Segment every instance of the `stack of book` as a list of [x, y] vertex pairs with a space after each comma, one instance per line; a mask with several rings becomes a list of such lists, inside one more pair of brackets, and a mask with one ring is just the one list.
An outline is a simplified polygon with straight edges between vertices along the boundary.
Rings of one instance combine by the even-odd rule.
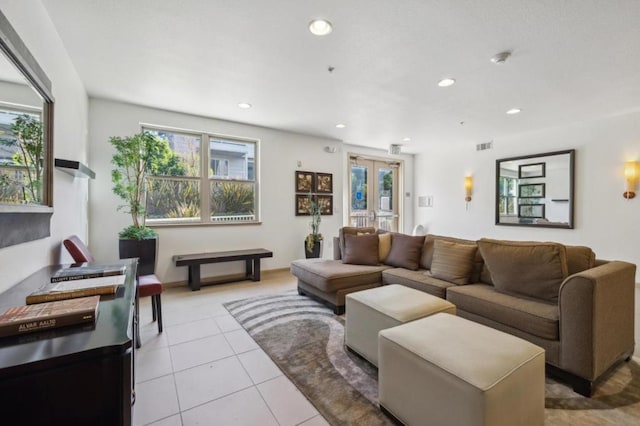
[[73, 265], [69, 267], [60, 269], [52, 275], [49, 283], [47, 283], [35, 292], [26, 297], [26, 305], [76, 298], [98, 295], [104, 295], [115, 294], [119, 286], [124, 285], [126, 265], [114, 265], [80, 264], [79, 266]]
[[11, 307], [0, 316], [0, 337], [26, 334], [32, 332], [79, 324], [92, 323], [97, 319], [100, 296], [87, 297], [23, 306]]
[[0, 316], [0, 337], [18, 335], [43, 330], [79, 324], [95, 323], [97, 317], [100, 299], [100, 295], [115, 294], [119, 286], [123, 285], [125, 281], [126, 265], [75, 264], [55, 271], [48, 282], [35, 292], [26, 297], [26, 306], [11, 307]]

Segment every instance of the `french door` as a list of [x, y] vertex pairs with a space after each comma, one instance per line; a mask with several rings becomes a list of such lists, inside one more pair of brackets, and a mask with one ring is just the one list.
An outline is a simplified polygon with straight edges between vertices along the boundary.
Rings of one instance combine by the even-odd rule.
[[399, 226], [399, 199], [398, 195], [400, 167], [399, 161], [367, 158], [351, 154], [349, 166], [349, 220], [350, 226], [363, 227], [372, 227], [383, 230], [392, 231], [397, 231]]

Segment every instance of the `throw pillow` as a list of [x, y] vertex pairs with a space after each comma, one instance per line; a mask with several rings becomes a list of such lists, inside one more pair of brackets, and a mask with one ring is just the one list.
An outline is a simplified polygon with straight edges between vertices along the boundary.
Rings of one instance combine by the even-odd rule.
[[378, 235], [374, 234], [366, 234], [360, 235], [344, 234], [345, 246], [344, 254], [342, 258], [343, 263], [362, 265], [367, 265], [376, 266], [379, 264], [378, 253], [379, 252]]
[[455, 284], [462, 285], [468, 284], [474, 268], [477, 245], [462, 244], [451, 242], [444, 240], [435, 240], [433, 257], [431, 267], [431, 274], [435, 277]]
[[411, 270], [417, 270], [419, 267], [419, 262], [424, 241], [424, 236], [411, 236], [399, 233], [391, 233], [391, 249], [385, 261], [385, 264], [396, 267], [400, 267]]
[[345, 241], [344, 237], [346, 234], [355, 235], [360, 235], [365, 233], [372, 234], [376, 232], [375, 228], [371, 227], [366, 227], [362, 228], [356, 227], [343, 227], [339, 229], [339, 246], [341, 255], [344, 254], [345, 248]]
[[391, 233], [387, 232], [378, 234], [379, 242], [379, 262], [384, 263], [387, 258], [391, 248]]
[[[425, 238], [425, 240], [420, 261], [420, 267], [431, 270], [432, 266], [432, 263], [434, 251], [434, 244], [436, 240], [444, 240], [450, 242], [466, 245], [470, 245], [477, 246], [476, 241], [450, 237], [428, 234]], [[470, 277], [470, 282], [476, 282], [480, 281], [480, 277], [483, 266], [483, 261], [479, 251], [477, 249], [475, 258], [473, 271]]]
[[570, 275], [595, 267], [595, 253], [589, 247], [583, 246], [566, 246], [568, 273]]
[[478, 240], [478, 246], [496, 289], [506, 293], [515, 293], [551, 302], [557, 303], [558, 299], [559, 287], [568, 275], [566, 252], [564, 245], [556, 243], [503, 241], [486, 239]]

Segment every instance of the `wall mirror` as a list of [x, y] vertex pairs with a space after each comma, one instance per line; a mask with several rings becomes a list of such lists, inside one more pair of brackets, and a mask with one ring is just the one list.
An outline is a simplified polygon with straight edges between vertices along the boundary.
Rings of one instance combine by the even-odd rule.
[[45, 237], [50, 235], [49, 225], [53, 203], [52, 195], [53, 145], [53, 99], [50, 81], [31, 54], [5, 16], [0, 11], [0, 236], [0, 247], [3, 247]]
[[574, 164], [575, 150], [568, 150], [502, 159], [496, 160], [496, 225], [566, 228], [573, 229], [574, 183]]

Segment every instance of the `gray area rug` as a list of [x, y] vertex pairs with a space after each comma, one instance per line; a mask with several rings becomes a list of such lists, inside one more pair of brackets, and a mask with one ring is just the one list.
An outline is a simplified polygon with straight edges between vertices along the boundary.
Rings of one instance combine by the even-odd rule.
[[[379, 409], [377, 403], [377, 370], [366, 361], [343, 348], [344, 320], [322, 304], [293, 292], [278, 295], [262, 296], [226, 303], [225, 307], [325, 418], [331, 425], [388, 425], [393, 424]], [[637, 358], [623, 364], [613, 372], [597, 387], [593, 397], [589, 399], [576, 394], [569, 387], [550, 378], [546, 378], [546, 398], [545, 425], [640, 425], [640, 366]]]

